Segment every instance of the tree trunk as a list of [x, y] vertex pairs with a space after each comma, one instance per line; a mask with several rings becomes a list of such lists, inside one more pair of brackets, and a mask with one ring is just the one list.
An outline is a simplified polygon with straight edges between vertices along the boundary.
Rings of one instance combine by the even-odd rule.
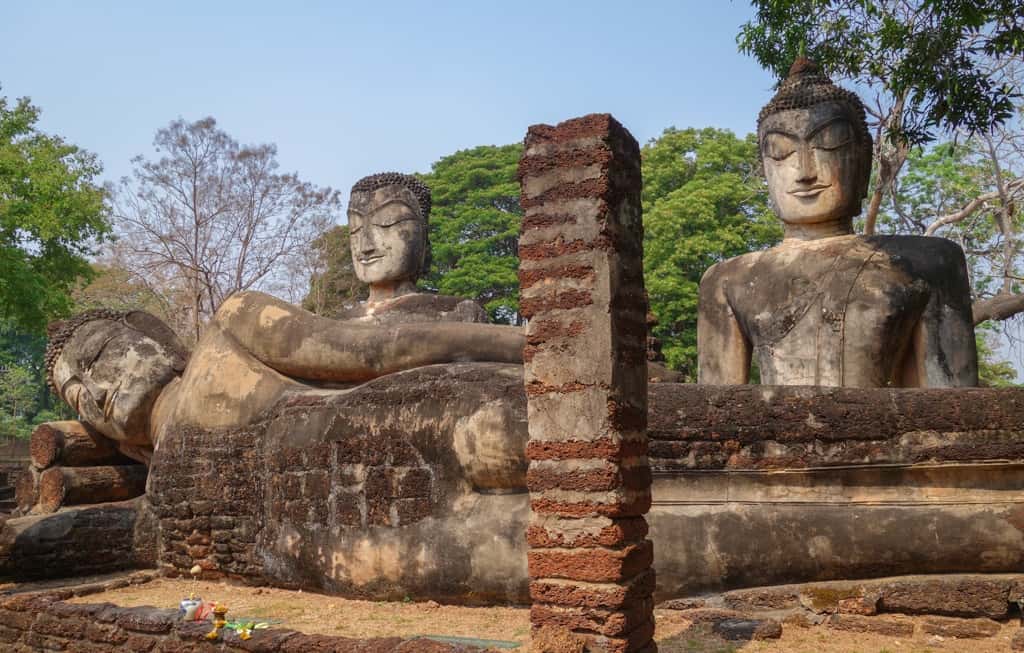
[[70, 420], [43, 423], [36, 427], [31, 436], [30, 445], [30, 453], [32, 464], [37, 470], [43, 470], [57, 464], [70, 467], [85, 467], [97, 465], [130, 464], [130, 460], [118, 452], [116, 444], [80, 421]]
[[883, 189], [879, 186], [872, 194], [866, 216], [865, 222], [864, 235], [874, 235], [877, 218], [883, 196]]
[[44, 513], [54, 512], [63, 506], [91, 504], [130, 499], [144, 494], [148, 469], [143, 465], [119, 465], [75, 468], [63, 467], [52, 467], [41, 474], [39, 484], [39, 499], [36, 511]]

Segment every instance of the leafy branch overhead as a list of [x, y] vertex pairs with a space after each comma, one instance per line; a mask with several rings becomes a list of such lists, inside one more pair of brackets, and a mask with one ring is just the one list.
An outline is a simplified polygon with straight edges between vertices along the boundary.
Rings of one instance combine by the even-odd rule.
[[1019, 89], [992, 76], [989, 63], [1024, 55], [1024, 5], [1016, 0], [914, 0], [755, 0], [756, 18], [742, 26], [737, 40], [741, 51], [754, 56], [760, 64], [782, 79], [791, 63], [802, 53], [817, 61], [829, 73], [868, 86], [879, 86], [904, 105], [900, 119], [891, 134], [914, 146], [932, 141], [938, 130], [986, 131], [1011, 119]]
[[25, 97], [12, 104], [0, 95], [0, 313], [5, 321], [27, 331], [41, 334], [47, 321], [67, 313], [71, 308], [70, 292], [78, 279], [91, 274], [87, 258], [110, 231], [104, 190], [95, 182], [102, 169], [95, 156], [60, 138], [39, 132], [36, 127], [40, 111]]

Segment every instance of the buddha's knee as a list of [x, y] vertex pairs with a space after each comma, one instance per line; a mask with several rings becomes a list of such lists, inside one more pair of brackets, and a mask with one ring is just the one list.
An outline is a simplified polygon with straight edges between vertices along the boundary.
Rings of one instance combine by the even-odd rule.
[[467, 479], [476, 490], [486, 492], [514, 492], [525, 491], [527, 465], [525, 449], [528, 438], [527, 422], [524, 414], [519, 414], [509, 402], [497, 400], [485, 404], [468, 416], [459, 419], [454, 431], [454, 448]]

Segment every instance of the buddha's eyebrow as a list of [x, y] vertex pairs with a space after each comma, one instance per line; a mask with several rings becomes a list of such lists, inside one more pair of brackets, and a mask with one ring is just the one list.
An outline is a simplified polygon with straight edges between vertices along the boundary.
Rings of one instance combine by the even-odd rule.
[[834, 116], [829, 119], [816, 126], [808, 132], [806, 138], [811, 138], [824, 129], [836, 123], [841, 122], [849, 123], [849, 120], [843, 116]]
[[390, 199], [372, 209], [365, 213], [356, 209], [349, 208], [349, 213], [354, 213], [362, 217], [371, 216], [392, 204], [400, 204], [414, 211], [417, 209], [402, 199]]
[[780, 135], [786, 137], [795, 139], [800, 137], [798, 135], [784, 130], [780, 128], [770, 128], [766, 130], [765, 135], [766, 137], [770, 135]]

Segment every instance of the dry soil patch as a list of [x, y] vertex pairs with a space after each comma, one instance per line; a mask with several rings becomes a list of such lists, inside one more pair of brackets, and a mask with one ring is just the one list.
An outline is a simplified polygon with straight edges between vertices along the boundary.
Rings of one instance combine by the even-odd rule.
[[[482, 608], [440, 605], [432, 602], [379, 602], [347, 599], [308, 592], [243, 586], [201, 581], [195, 585], [196, 593], [204, 599], [224, 602], [229, 608], [228, 618], [265, 619], [275, 621], [275, 627], [296, 629], [303, 632], [363, 638], [367, 637], [437, 635], [523, 642], [522, 651], [529, 651], [529, 612], [527, 608], [505, 607]], [[914, 637], [897, 638], [863, 633], [839, 632], [820, 625], [809, 628], [785, 625], [781, 639], [772, 641], [728, 642], [711, 635], [705, 626], [693, 626], [676, 611], [660, 610], [656, 612], [658, 649], [663, 653], [724, 653], [737, 652], [792, 653], [915, 653], [957, 651], [976, 653], [1002, 653], [1008, 650], [1010, 638], [1020, 628], [1014, 623], [1005, 625], [995, 637], [979, 640], [940, 639], [918, 632]], [[192, 581], [160, 578], [150, 582], [72, 599], [76, 603], [110, 602], [126, 607], [146, 605], [173, 609], [193, 588]], [[907, 618], [920, 626], [924, 618]]]

